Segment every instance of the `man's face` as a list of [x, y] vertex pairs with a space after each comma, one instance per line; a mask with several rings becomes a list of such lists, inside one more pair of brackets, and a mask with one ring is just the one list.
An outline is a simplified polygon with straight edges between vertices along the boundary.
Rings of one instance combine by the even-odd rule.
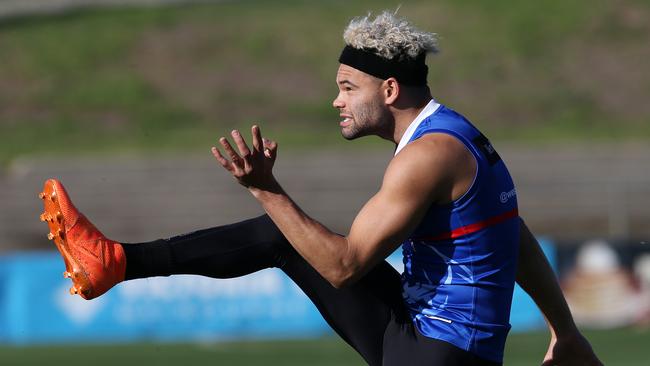
[[341, 64], [338, 70], [336, 80], [339, 92], [332, 105], [339, 110], [341, 118], [340, 126], [343, 137], [349, 140], [373, 134], [382, 136], [387, 128], [390, 114], [383, 102], [381, 90], [382, 80], [346, 65]]

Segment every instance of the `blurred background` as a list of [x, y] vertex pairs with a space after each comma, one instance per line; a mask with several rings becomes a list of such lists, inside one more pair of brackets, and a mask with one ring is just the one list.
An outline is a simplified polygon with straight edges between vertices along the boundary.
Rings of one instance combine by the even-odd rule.
[[[244, 219], [263, 213], [255, 201], [214, 162], [208, 148], [232, 129], [260, 123], [263, 133], [280, 142], [276, 176], [306, 212], [335, 230], [345, 233], [361, 205], [377, 190], [393, 146], [374, 137], [348, 143], [340, 137], [337, 112], [330, 105], [337, 91], [334, 81], [344, 28], [352, 17], [394, 8], [419, 27], [439, 33], [441, 53], [429, 58], [429, 83], [436, 99], [466, 115], [490, 138], [508, 165], [517, 185], [521, 214], [539, 238], [558, 275], [574, 315], [606, 365], [649, 365], [650, 361], [650, 139], [650, 2], [646, 0], [591, 0], [527, 2], [509, 0], [366, 1], [285, 1], [241, 0], [223, 1], [143, 0], [0, 0], [0, 365], [85, 364], [91, 356], [97, 365], [186, 364], [362, 365], [362, 359], [333, 335], [304, 296], [281, 274], [271, 269], [240, 279], [224, 281], [185, 276], [131, 281], [90, 302], [66, 294], [71, 282], [62, 279], [63, 264], [38, 217], [43, 207], [37, 196], [45, 179], [56, 176], [65, 184], [78, 207], [110, 238], [123, 242], [141, 242]], [[542, 319], [529, 298], [516, 289], [505, 365], [537, 365], [545, 353], [548, 336]], [[400, 268], [398, 252], [390, 260]]]

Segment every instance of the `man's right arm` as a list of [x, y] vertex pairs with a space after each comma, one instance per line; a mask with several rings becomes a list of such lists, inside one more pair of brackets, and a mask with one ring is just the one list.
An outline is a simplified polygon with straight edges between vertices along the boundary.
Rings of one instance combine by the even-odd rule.
[[582, 336], [574, 322], [569, 308], [553, 271], [538, 243], [522, 219], [520, 219], [520, 243], [517, 274], [516, 278], [517, 282], [534, 300], [546, 318], [551, 332], [551, 343], [545, 357], [543, 365], [602, 365], [593, 351], [587, 340]]

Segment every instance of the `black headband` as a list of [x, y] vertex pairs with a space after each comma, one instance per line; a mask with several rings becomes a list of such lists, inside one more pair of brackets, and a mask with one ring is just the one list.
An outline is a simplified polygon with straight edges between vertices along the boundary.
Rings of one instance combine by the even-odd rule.
[[398, 58], [388, 59], [377, 55], [369, 51], [352, 47], [347, 45], [343, 50], [339, 58], [339, 62], [352, 67], [366, 73], [384, 80], [393, 77], [399, 82], [405, 85], [418, 86], [423, 86], [427, 84], [427, 77], [428, 69], [425, 63], [426, 52], [423, 52], [414, 59], [406, 57], [402, 60], [398, 60]]

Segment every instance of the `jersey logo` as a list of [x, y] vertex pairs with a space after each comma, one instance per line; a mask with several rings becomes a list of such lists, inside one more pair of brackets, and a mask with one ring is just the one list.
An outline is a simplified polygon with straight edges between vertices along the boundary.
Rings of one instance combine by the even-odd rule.
[[492, 166], [502, 159], [501, 158], [494, 148], [488, 139], [482, 134], [479, 135], [471, 141], [476, 145], [486, 158], [490, 166]]
[[514, 187], [513, 189], [507, 192], [501, 192], [500, 195], [500, 202], [504, 204], [506, 203], [512, 198], [516, 197], [516, 190]]

